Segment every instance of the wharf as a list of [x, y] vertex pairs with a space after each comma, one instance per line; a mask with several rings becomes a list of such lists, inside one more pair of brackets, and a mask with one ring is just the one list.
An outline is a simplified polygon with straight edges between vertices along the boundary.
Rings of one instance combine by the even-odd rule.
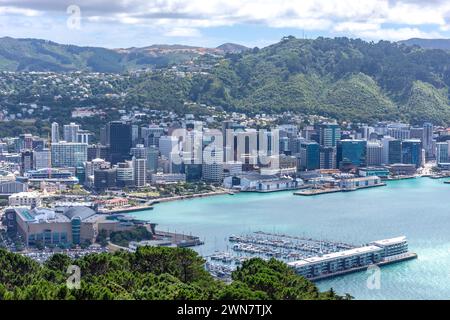
[[370, 188], [377, 187], [386, 186], [386, 183], [380, 183], [378, 184], [366, 186], [362, 186], [351, 188], [339, 188], [341, 187], [334, 188], [314, 189], [309, 189], [296, 192], [294, 192], [294, 195], [309, 196], [311, 196], [323, 194], [341, 192], [346, 192], [357, 191], [357, 190]]
[[112, 214], [129, 213], [148, 210], [153, 210], [153, 206], [151, 205], [146, 205], [144, 206], [138, 206], [122, 208], [112, 209], [100, 209], [99, 208], [98, 213], [103, 214]]
[[[397, 256], [388, 257], [381, 261], [373, 265], [379, 266], [379, 267], [400, 262], [414, 259], [418, 258], [416, 253], [409, 252], [407, 253], [401, 254]], [[328, 274], [323, 274], [319, 276], [315, 277], [308, 278], [308, 280], [315, 281], [331, 278], [342, 275], [344, 275], [365, 270], [367, 270], [369, 266], [360, 266], [336, 272]]]

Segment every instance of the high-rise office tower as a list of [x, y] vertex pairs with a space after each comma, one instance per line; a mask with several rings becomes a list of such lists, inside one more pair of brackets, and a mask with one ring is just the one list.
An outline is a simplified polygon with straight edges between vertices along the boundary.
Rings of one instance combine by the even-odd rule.
[[223, 178], [224, 167], [223, 162], [223, 151], [220, 146], [216, 148], [212, 147], [205, 155], [202, 166], [202, 176], [203, 180], [214, 183], [218, 183], [222, 182]]
[[335, 147], [337, 146], [337, 142], [341, 139], [341, 130], [338, 124], [334, 123], [323, 123], [319, 125], [319, 142], [321, 146], [326, 147]]
[[80, 126], [74, 123], [71, 123], [63, 126], [63, 131], [64, 141], [69, 142], [78, 142], [78, 138], [77, 135], [80, 128]]
[[51, 142], [54, 143], [59, 142], [60, 138], [59, 128], [59, 124], [55, 122], [53, 122], [51, 126]]
[[320, 167], [320, 146], [317, 142], [311, 141], [306, 141], [301, 144], [300, 155], [300, 170], [312, 170], [319, 169]]
[[422, 164], [422, 144], [420, 140], [418, 139], [410, 139], [402, 141], [402, 163], [407, 164], [414, 164], [417, 168], [421, 166]]
[[429, 158], [434, 158], [433, 137], [433, 133], [434, 127], [433, 129], [433, 124], [426, 122], [428, 123], [424, 123], [423, 128], [423, 140], [422, 138], [423, 145], [424, 150], [425, 148], [426, 157]]
[[134, 178], [135, 186], [138, 187], [144, 187], [146, 184], [146, 171], [147, 159], [143, 158], [144, 159], [139, 159], [135, 157], [133, 157], [132, 163], [133, 161]]
[[113, 121], [107, 124], [107, 131], [109, 135], [109, 140], [111, 163], [114, 164], [125, 161], [130, 158], [130, 150], [132, 146], [132, 126], [127, 123], [119, 121]]
[[148, 149], [147, 156], [147, 170], [151, 173], [156, 173], [158, 168], [158, 165], [159, 151], [156, 147], [152, 146], [151, 145]]
[[60, 141], [62, 142], [54, 143], [51, 146], [51, 159], [53, 167], [76, 167], [83, 166], [83, 164], [87, 159], [87, 144], [81, 143]]
[[338, 142], [337, 151], [337, 160], [339, 168], [343, 162], [349, 164], [351, 164], [357, 167], [361, 166], [365, 166], [366, 162], [366, 150], [367, 140], [354, 140], [346, 139]]
[[334, 147], [322, 147], [321, 145], [320, 150], [320, 169], [336, 169], [337, 164], [336, 163], [336, 148]]
[[383, 149], [382, 145], [380, 141], [374, 140], [376, 141], [368, 141], [367, 143], [366, 160], [366, 164], [369, 166], [377, 166], [382, 164], [383, 160]]
[[391, 164], [397, 164], [402, 163], [402, 144], [401, 140], [397, 139], [393, 139], [388, 142], [388, 163]]
[[445, 141], [447, 142], [442, 142], [436, 143], [436, 159], [438, 166], [443, 163], [449, 163], [449, 155], [450, 151], [449, 144], [450, 141]]
[[31, 170], [32, 170], [33, 166], [33, 152], [30, 150], [26, 150], [21, 153], [21, 173], [22, 175]]

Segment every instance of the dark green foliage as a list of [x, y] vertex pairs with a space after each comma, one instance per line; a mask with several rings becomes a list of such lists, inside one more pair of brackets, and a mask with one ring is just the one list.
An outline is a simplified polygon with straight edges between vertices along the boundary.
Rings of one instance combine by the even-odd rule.
[[[0, 249], [0, 300], [7, 299], [47, 300], [61, 299], [66, 300], [72, 299], [87, 300], [140, 299], [144, 300], [167, 299], [185, 300], [232, 299], [343, 299], [331, 291], [320, 294], [312, 282], [294, 274], [285, 264], [272, 260], [268, 262], [258, 259], [247, 261], [233, 276], [234, 281], [230, 284], [226, 284], [213, 278], [204, 268], [204, 261], [197, 253], [190, 249], [172, 248], [140, 247], [135, 254], [122, 251], [114, 253], [93, 254], [77, 259], [72, 259], [62, 254], [56, 254], [42, 265], [40, 265], [28, 258]], [[66, 284], [68, 266], [74, 264], [81, 268], [81, 289], [69, 289]]]
[[[110, 236], [110, 239], [112, 243], [122, 246], [127, 247], [130, 241], [137, 241], [148, 240], [152, 239], [152, 233], [149, 231], [143, 226], [139, 226], [129, 231], [124, 231], [112, 232]], [[100, 237], [100, 240], [102, 240], [102, 237]]]

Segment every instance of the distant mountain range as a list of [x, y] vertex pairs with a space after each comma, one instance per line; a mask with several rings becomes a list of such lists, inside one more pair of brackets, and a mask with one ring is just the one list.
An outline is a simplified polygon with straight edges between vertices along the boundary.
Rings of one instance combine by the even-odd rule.
[[425, 49], [433, 49], [450, 50], [450, 39], [428, 39], [412, 38], [412, 39], [401, 41], [398, 43], [403, 44], [411, 46], [418, 46]]
[[235, 53], [244, 51], [249, 48], [236, 44], [228, 43], [215, 48], [208, 48], [179, 45], [154, 45], [141, 48], [109, 49], [97, 47], [83, 47], [72, 45], [64, 45], [49, 41], [34, 39], [16, 39], [4, 36], [0, 41], [0, 70], [9, 71], [53, 71], [58, 72], [84, 70], [98, 72], [121, 72], [133, 69], [152, 67], [162, 67], [188, 61], [195, 57], [206, 54], [224, 55], [228, 53]]
[[[173, 45], [155, 45], [142, 48], [110, 49], [61, 45], [49, 41], [25, 39], [19, 40], [8, 38], [0, 39], [0, 70], [45, 70], [60, 71], [81, 70], [117, 72], [148, 66], [169, 65], [207, 53], [224, 56], [208, 72], [180, 78], [176, 73], [147, 74], [132, 82], [119, 83], [117, 91], [125, 93], [126, 100], [124, 105], [142, 105], [154, 108], [183, 110], [186, 101], [214, 106], [230, 111], [278, 113], [288, 111], [327, 116], [343, 121], [371, 123], [381, 120], [400, 120], [418, 124], [428, 121], [444, 125], [450, 125], [450, 52], [445, 50], [430, 50], [422, 48], [412, 40], [398, 43], [386, 41], [375, 43], [358, 39], [336, 38], [298, 39], [289, 35], [279, 42], [264, 48], [248, 50], [244, 47], [232, 44], [225, 44], [216, 48], [208, 48]], [[0, 91], [11, 92], [16, 84], [4, 83], [2, 88], [0, 82]], [[22, 95], [28, 94], [28, 87], [18, 91], [16, 101], [22, 101]], [[227, 58], [226, 52], [242, 52]], [[51, 96], [58, 93], [51, 91]]]

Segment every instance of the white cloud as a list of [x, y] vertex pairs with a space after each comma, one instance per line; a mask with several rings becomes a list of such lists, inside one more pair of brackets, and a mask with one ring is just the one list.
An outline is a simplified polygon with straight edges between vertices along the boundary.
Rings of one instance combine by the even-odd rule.
[[[168, 37], [200, 37], [202, 29], [248, 24], [273, 28], [289, 28], [320, 31], [333, 35], [346, 34], [373, 40], [380, 39], [396, 40], [414, 36], [426, 37], [441, 36], [440, 32], [446, 32], [450, 30], [447, 22], [450, 17], [450, 4], [448, 0], [421, 1], [417, 0], [76, 0], [76, 4], [80, 7], [83, 20], [87, 23], [101, 25], [119, 25], [141, 27]], [[74, 0], [0, 0], [0, 16], [21, 15], [29, 17], [39, 15], [57, 19], [67, 17], [65, 10]]]
[[199, 30], [192, 28], [174, 28], [164, 33], [165, 36], [172, 37], [199, 37], [201, 36], [201, 32], [200, 34]]

